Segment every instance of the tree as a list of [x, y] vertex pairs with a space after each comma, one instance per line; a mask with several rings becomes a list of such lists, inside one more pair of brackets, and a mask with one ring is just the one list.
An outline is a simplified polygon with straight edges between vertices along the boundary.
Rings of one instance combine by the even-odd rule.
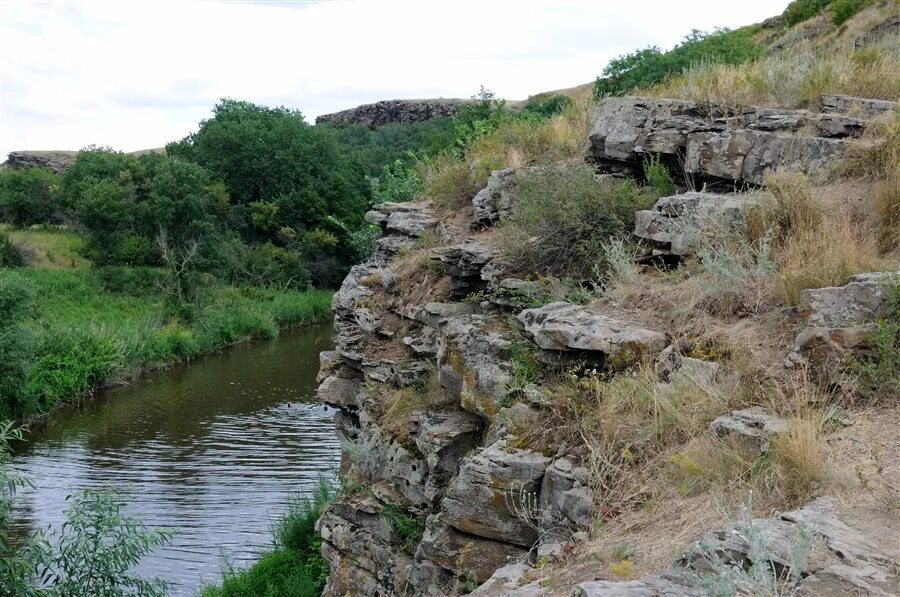
[[[196, 162], [224, 182], [233, 202], [240, 204], [277, 203], [280, 198], [292, 196], [301, 191], [315, 200], [305, 202], [314, 204], [321, 201], [325, 213], [357, 223], [361, 221], [366, 205], [361, 185], [349, 182], [360, 177], [342, 154], [329, 128], [308, 126], [300, 112], [283, 108], [269, 108], [246, 102], [224, 99], [214, 109], [212, 118], [202, 121], [198, 131], [182, 140], [167, 146], [168, 155]], [[277, 224], [298, 228], [298, 222], [279, 218]], [[318, 225], [324, 215], [318, 215], [311, 224]]]
[[62, 215], [55, 198], [60, 178], [48, 170], [40, 168], [25, 168], [23, 169], [11, 169], [0, 172], [0, 218], [16, 226], [25, 226], [48, 222]]

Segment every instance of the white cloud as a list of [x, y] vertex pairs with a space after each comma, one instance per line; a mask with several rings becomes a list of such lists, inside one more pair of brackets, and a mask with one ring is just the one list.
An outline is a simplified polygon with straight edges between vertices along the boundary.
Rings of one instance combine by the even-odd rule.
[[33, 2], [0, 0], [0, 156], [13, 149], [76, 149], [92, 143], [128, 150], [160, 146], [191, 132], [221, 96], [299, 108], [311, 121], [316, 115], [382, 99], [401, 97], [468, 97], [483, 84], [502, 97], [518, 99], [545, 90], [567, 87], [592, 80], [611, 57], [647, 45], [673, 46], [692, 28], [733, 27], [755, 22], [782, 11], [787, 0], [729, 1], [701, 0], [676, 2], [643, 0], [615, 1], [464, 0], [279, 2]]

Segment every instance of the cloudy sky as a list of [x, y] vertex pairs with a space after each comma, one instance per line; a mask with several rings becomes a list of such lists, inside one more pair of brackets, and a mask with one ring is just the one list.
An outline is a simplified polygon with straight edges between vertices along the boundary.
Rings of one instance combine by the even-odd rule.
[[644, 45], [673, 46], [692, 28], [733, 27], [759, 21], [782, 11], [788, 0], [612, 0], [442, 0], [393, 1], [387, 0], [264, 1], [256, 2], [134, 0], [59, 2], [0, 0], [0, 162], [8, 151], [19, 149], [77, 149], [89, 144], [108, 145], [126, 151], [161, 146], [192, 131], [221, 96], [300, 109], [309, 118], [383, 98], [469, 97], [483, 85], [505, 98], [520, 99], [541, 91], [569, 87], [593, 80], [610, 58]]

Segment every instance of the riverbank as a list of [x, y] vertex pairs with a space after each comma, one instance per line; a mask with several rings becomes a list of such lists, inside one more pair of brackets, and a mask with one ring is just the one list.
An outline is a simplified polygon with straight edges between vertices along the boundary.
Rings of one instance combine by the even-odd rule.
[[192, 313], [175, 313], [155, 284], [160, 272], [151, 268], [106, 268], [43, 269], [25, 268], [0, 272], [0, 296], [18, 302], [17, 346], [11, 348], [16, 354], [15, 363], [21, 371], [19, 392], [8, 392], [0, 404], [0, 419], [34, 420], [61, 405], [90, 396], [95, 390], [139, 377], [142, 372], [181, 363], [254, 338], [273, 338], [284, 328], [326, 321], [330, 316], [331, 291], [302, 292], [230, 286], [212, 282], [205, 288]]

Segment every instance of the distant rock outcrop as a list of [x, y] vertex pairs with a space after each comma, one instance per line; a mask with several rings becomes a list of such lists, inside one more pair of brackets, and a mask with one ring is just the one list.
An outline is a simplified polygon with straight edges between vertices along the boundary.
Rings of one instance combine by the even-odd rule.
[[316, 124], [330, 123], [335, 125], [346, 124], [360, 124], [374, 128], [394, 123], [401, 124], [408, 124], [425, 121], [435, 118], [453, 116], [460, 105], [468, 104], [471, 100], [457, 99], [430, 99], [428, 100], [385, 100], [334, 113], [322, 115], [316, 118]]
[[56, 174], [62, 174], [73, 162], [78, 152], [62, 151], [15, 151], [8, 154], [8, 159], [5, 165], [13, 168], [40, 167], [50, 170]]

